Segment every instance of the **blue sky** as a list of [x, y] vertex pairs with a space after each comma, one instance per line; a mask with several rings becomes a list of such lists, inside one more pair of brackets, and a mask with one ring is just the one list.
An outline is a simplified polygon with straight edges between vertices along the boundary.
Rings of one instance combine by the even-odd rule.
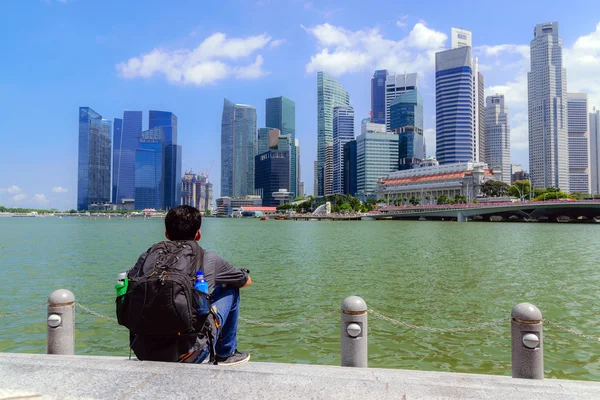
[[220, 176], [220, 126], [223, 98], [257, 107], [258, 127], [264, 126], [264, 99], [282, 94], [296, 101], [296, 134], [301, 143], [302, 177], [308, 192], [312, 192], [313, 166], [316, 150], [316, 71], [323, 69], [336, 77], [347, 88], [356, 111], [356, 126], [370, 111], [370, 77], [376, 68], [420, 73], [420, 84], [424, 94], [428, 153], [434, 154], [435, 140], [433, 61], [434, 52], [449, 46], [448, 35], [452, 26], [471, 30], [486, 85], [486, 94], [505, 93], [512, 131], [512, 162], [527, 165], [527, 100], [526, 73], [529, 69], [528, 47], [536, 23], [559, 20], [570, 91], [589, 92], [590, 105], [600, 106], [600, 19], [593, 1], [576, 1], [577, 7], [564, 8], [564, 1], [526, 2], [481, 2], [474, 8], [472, 1], [378, 1], [376, 9], [361, 1], [291, 1], [259, 0], [231, 1], [21, 0], [3, 0], [0, 51], [4, 56], [0, 68], [0, 104], [3, 124], [0, 136], [0, 205], [72, 208], [76, 203], [78, 106], [90, 106], [109, 120], [121, 116], [123, 110], [143, 110], [145, 128], [149, 109], [173, 111], [179, 118], [179, 142], [184, 147], [183, 166], [200, 172], [214, 162], [210, 175], [218, 195]]

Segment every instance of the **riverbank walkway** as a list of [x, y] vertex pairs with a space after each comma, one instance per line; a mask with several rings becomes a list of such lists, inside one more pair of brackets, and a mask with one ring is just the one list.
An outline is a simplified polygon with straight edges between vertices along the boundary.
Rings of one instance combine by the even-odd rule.
[[344, 367], [250, 362], [239, 366], [220, 366], [131, 361], [121, 357], [68, 356], [0, 353], [0, 399], [186, 399], [190, 398], [215, 399], [389, 399], [528, 399], [600, 399], [600, 383], [551, 379], [545, 380], [514, 379], [508, 376], [499, 376], [368, 368], [348, 368]]

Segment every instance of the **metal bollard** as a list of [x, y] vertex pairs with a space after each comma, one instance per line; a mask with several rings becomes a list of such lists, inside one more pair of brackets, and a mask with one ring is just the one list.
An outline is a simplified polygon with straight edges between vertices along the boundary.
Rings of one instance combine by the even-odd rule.
[[357, 367], [368, 368], [368, 318], [366, 302], [360, 296], [350, 296], [343, 301], [341, 311], [341, 366], [346, 367]]
[[514, 307], [511, 313], [512, 363], [512, 378], [538, 379], [544, 379], [543, 344], [543, 334], [542, 313], [537, 307], [529, 303], [520, 303]]
[[53, 292], [48, 299], [47, 324], [47, 354], [74, 355], [75, 315], [74, 307], [75, 297], [73, 293], [65, 289], [60, 289]]

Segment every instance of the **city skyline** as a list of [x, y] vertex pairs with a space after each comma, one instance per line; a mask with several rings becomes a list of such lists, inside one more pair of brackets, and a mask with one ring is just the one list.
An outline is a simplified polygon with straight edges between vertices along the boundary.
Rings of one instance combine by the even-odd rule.
[[[7, 206], [75, 208], [77, 147], [72, 134], [77, 128], [74, 124], [73, 109], [86, 104], [111, 120], [126, 110], [169, 109], [180, 117], [178, 141], [188, 150], [183, 157], [183, 168], [204, 169], [213, 160], [219, 165], [219, 115], [223, 96], [256, 106], [259, 116], [264, 113], [264, 99], [284, 95], [296, 101], [297, 137], [302, 145], [303, 178], [310, 194], [313, 162], [316, 158], [316, 95], [314, 85], [317, 70], [323, 69], [343, 85], [350, 94], [357, 128], [370, 111], [370, 83], [375, 69], [387, 69], [392, 73], [419, 72], [419, 85], [423, 91], [428, 155], [435, 154], [432, 54], [441, 47], [450, 48], [450, 26], [461, 26], [473, 32], [473, 46], [486, 82], [485, 95], [504, 94], [511, 113], [511, 162], [521, 164], [527, 169], [526, 73], [529, 69], [528, 48], [533, 26], [548, 21], [560, 21], [569, 92], [588, 92], [589, 109], [600, 106], [600, 79], [595, 72], [599, 61], [597, 17], [576, 13], [577, 18], [564, 15], [558, 2], [549, 2], [543, 11], [525, 3], [518, 16], [511, 16], [511, 29], [496, 21], [484, 24], [478, 20], [477, 14], [460, 7], [447, 13], [412, 4], [402, 11], [408, 15], [396, 15], [383, 18], [367, 17], [341, 2], [329, 2], [323, 9], [347, 8], [327, 16], [314, 9], [290, 5], [294, 15], [277, 14], [278, 22], [291, 28], [266, 28], [260, 21], [271, 21], [275, 11], [265, 12], [268, 7], [253, 5], [232, 13], [235, 19], [248, 12], [258, 18], [251, 24], [243, 22], [238, 29], [230, 28], [224, 13], [213, 7], [205, 7], [211, 22], [200, 29], [191, 16], [198, 7], [188, 6], [190, 16], [183, 16], [182, 7], [160, 9], [168, 15], [177, 15], [179, 28], [166, 35], [144, 28], [147, 10], [140, 10], [140, 22], [126, 28], [118, 25], [134, 12], [133, 6], [107, 1], [104, 10], [114, 13], [114, 21], [107, 25], [94, 24], [83, 26], [79, 16], [88, 14], [92, 7], [81, 2], [60, 3], [55, 1], [28, 7], [16, 3], [9, 11], [15, 14], [4, 28], [15, 33], [14, 40], [0, 45], [6, 53], [21, 54], [19, 44], [26, 42], [31, 54], [37, 54], [41, 62], [17, 58], [11, 65], [3, 66], [4, 80], [0, 82], [13, 95], [2, 104], [11, 111], [6, 128], [15, 134], [3, 138], [3, 153], [12, 170], [0, 176], [0, 203]], [[201, 43], [218, 45], [223, 53], [212, 52], [207, 60], [225, 65], [219, 77], [187, 74], [181, 65], [171, 65], [176, 50], [195, 50]], [[142, 77], [135, 61], [145, 64], [153, 52], [171, 70], [146, 69]], [[23, 114], [34, 95], [45, 105], [37, 118], [25, 118]], [[31, 13], [40, 20], [33, 32], [22, 32], [16, 27], [28, 18]], [[242, 41], [251, 52], [230, 56], [235, 50], [230, 44], [234, 39]], [[67, 50], [84, 42], [87, 48], [75, 60]], [[502, 18], [509, 15], [500, 7], [486, 4], [485, 10]], [[216, 183], [215, 193], [219, 193], [219, 170], [214, 168], [210, 180]], [[35, 146], [26, 148], [22, 137], [31, 133]], [[58, 38], [51, 53], [47, 49], [45, 38]], [[366, 48], [360, 38], [373, 39], [376, 45]], [[143, 31], [148, 32], [143, 39], [133, 33]], [[347, 53], [356, 53], [358, 57], [347, 59]]]

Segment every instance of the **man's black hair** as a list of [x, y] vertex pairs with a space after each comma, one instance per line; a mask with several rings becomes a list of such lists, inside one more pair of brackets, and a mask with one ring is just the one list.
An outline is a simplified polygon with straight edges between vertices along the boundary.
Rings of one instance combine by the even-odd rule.
[[167, 234], [170, 240], [194, 240], [196, 232], [201, 228], [201, 214], [199, 210], [193, 207], [186, 205], [182, 205], [169, 210], [165, 219], [165, 225]]

